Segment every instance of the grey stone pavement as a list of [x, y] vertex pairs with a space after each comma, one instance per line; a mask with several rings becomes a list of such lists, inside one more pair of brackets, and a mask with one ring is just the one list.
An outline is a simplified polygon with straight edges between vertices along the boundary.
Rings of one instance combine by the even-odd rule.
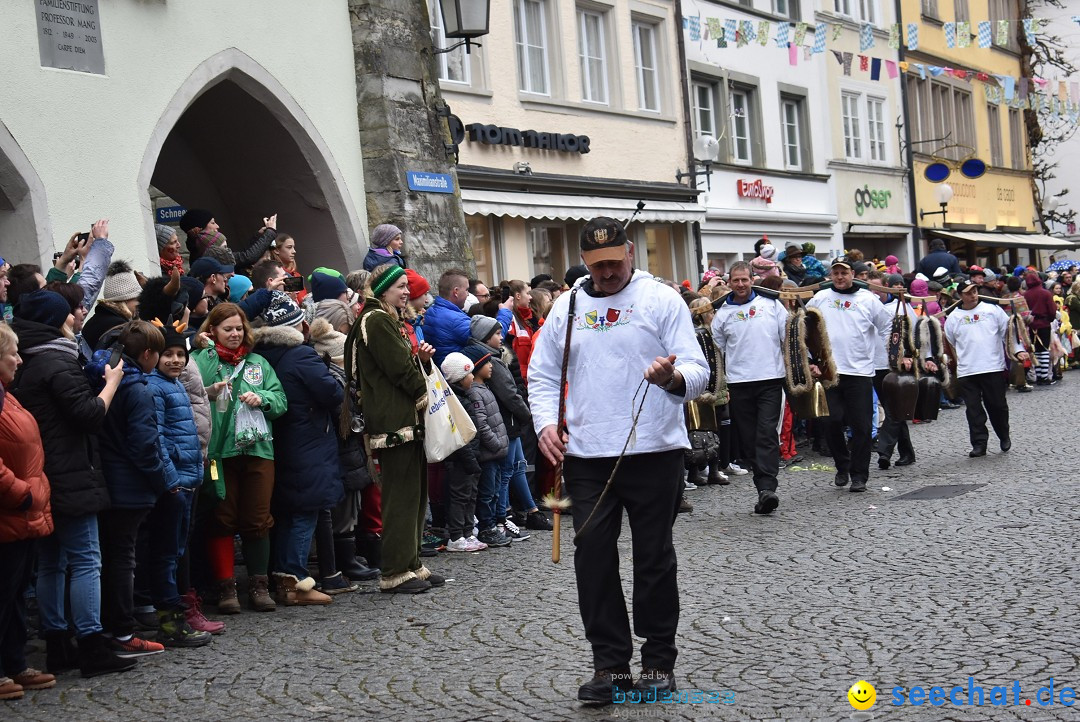
[[[0, 703], [3, 720], [218, 720], [355, 719], [403, 720], [820, 719], [1070, 719], [1076, 714], [1063, 706], [1015, 706], [1012, 684], [1020, 682], [1023, 701], [1044, 685], [1080, 687], [1077, 645], [1077, 521], [1073, 418], [1080, 373], [1069, 372], [1059, 385], [1024, 395], [1010, 393], [1014, 446], [1011, 452], [969, 460], [964, 411], [942, 411], [938, 422], [912, 428], [919, 463], [900, 471], [872, 472], [870, 492], [858, 495], [834, 488], [830, 471], [782, 471], [780, 510], [772, 517], [754, 517], [749, 477], [687, 493], [696, 511], [680, 515], [675, 527], [682, 605], [677, 673], [682, 690], [733, 691], [734, 704], [615, 705], [597, 710], [580, 707], [575, 698], [577, 686], [591, 675], [590, 657], [576, 609], [571, 532], [564, 528], [562, 564], [550, 562], [550, 534], [540, 533], [508, 549], [435, 557], [428, 565], [451, 578], [445, 588], [407, 599], [377, 593], [369, 582], [362, 592], [338, 596], [332, 606], [230, 616], [228, 633], [201, 650], [172, 650], [142, 660], [133, 672], [87, 680], [64, 674], [54, 690], [31, 692], [20, 702]], [[891, 706], [892, 687], [965, 686], [970, 675], [989, 694], [993, 685], [1009, 686], [1009, 707]], [[901, 493], [951, 484], [983, 484], [976, 490], [944, 500], [903, 500]], [[846, 700], [846, 689], [861, 678], [877, 687], [878, 703], [866, 713], [856, 713]], [[629, 530], [622, 542], [623, 569], [630, 568]]]

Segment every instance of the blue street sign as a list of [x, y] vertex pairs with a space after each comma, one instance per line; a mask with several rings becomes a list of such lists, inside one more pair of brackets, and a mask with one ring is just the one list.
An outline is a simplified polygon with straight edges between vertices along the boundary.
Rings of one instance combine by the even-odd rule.
[[407, 176], [408, 186], [410, 190], [422, 192], [443, 193], [454, 193], [453, 179], [451, 175], [447, 174], [434, 173], [411, 171], [407, 171]]
[[155, 222], [161, 224], [173, 224], [177, 223], [187, 210], [182, 206], [170, 206], [166, 207], [157, 208], [155, 212]]

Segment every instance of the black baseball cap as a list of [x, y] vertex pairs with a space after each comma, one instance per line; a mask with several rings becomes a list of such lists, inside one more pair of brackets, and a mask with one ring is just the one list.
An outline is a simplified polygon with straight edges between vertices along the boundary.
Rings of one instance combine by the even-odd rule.
[[214, 274], [225, 274], [234, 272], [234, 267], [222, 265], [219, 261], [207, 256], [203, 256], [192, 263], [188, 275], [204, 281]]
[[845, 267], [850, 270], [854, 270], [852, 262], [850, 262], [846, 256], [840, 256], [832, 261], [830, 268], [838, 266]]
[[587, 266], [600, 262], [621, 260], [626, 256], [624, 247], [628, 241], [626, 233], [621, 223], [610, 217], [597, 217], [588, 222], [583, 228], [580, 235], [580, 246], [582, 258]]
[[972, 288], [978, 288], [978, 285], [969, 279], [964, 279], [959, 281], [957, 285], [957, 295], [962, 294], [966, 291]]

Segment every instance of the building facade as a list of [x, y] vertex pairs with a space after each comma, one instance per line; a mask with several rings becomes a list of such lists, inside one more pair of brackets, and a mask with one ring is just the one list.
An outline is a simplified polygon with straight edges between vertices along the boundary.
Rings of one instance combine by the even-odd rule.
[[[585, 221], [600, 214], [633, 221], [627, 229], [635, 247], [635, 264], [660, 277], [676, 280], [697, 276], [698, 252], [692, 224], [705, 215], [694, 190], [674, 182], [677, 169], [684, 166], [687, 153], [675, 0], [510, 0], [491, 4], [490, 32], [470, 54], [461, 49], [439, 55], [440, 87], [448, 108], [451, 144], [459, 157], [456, 172], [478, 277], [486, 282], [548, 274], [560, 281], [568, 268], [581, 262], [578, 235]], [[436, 0], [429, 0], [435, 45], [446, 47]], [[645, 205], [634, 215], [639, 200]]]
[[[773, 41], [778, 24], [812, 20], [813, 6], [791, 0], [749, 0], [740, 3], [723, 0], [684, 0], [687, 75], [694, 138], [713, 137], [719, 142], [719, 157], [710, 167], [709, 177], [697, 180], [708, 212], [700, 230], [705, 264], [724, 271], [732, 262], [752, 258], [756, 241], [765, 235], [782, 251], [787, 242], [814, 242], [818, 256], [825, 257], [841, 248], [836, 230], [837, 212], [829, 175], [830, 141], [828, 118], [830, 112], [822, 53], [807, 60], [800, 47], [794, 56]], [[763, 23], [768, 23], [767, 42], [761, 44], [757, 35], [744, 43], [740, 40], [743, 27], [759, 33]], [[731, 31], [724, 29], [728, 22], [736, 23]]]

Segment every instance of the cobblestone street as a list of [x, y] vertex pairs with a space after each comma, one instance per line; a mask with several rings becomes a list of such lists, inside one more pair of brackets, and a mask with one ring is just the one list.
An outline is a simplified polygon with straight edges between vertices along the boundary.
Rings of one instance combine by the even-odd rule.
[[[228, 617], [229, 631], [205, 649], [173, 650], [142, 660], [132, 672], [86, 680], [63, 674], [54, 690], [29, 692], [23, 701], [3, 703], [3, 719], [50, 720], [184, 719], [599, 720], [637, 716], [656, 719], [1067, 719], [1076, 713], [1061, 706], [1038, 707], [1033, 694], [1043, 685], [1080, 686], [1077, 651], [1076, 568], [1077, 513], [1065, 488], [1075, 485], [1071, 458], [1071, 391], [1080, 376], [1071, 373], [1057, 386], [1025, 395], [1010, 393], [1014, 448], [1002, 456], [993, 438], [986, 458], [969, 459], [964, 411], [942, 411], [939, 421], [911, 429], [919, 463], [904, 470], [872, 471], [869, 493], [858, 495], [833, 488], [831, 471], [781, 471], [781, 507], [773, 517], [753, 516], [749, 476], [687, 493], [696, 510], [676, 522], [682, 604], [677, 675], [681, 690], [733, 690], [735, 703], [620, 706], [586, 710], [576, 702], [576, 687], [591, 675], [590, 657], [576, 609], [571, 533], [564, 529], [564, 562], [551, 564], [549, 533], [508, 548], [467, 555], [441, 555], [427, 563], [450, 579], [445, 588], [413, 597], [380, 596], [372, 582], [322, 608], [281, 609], [273, 614]], [[970, 676], [988, 693], [994, 685], [1009, 687], [1008, 708], [891, 706], [893, 686], [965, 687]], [[876, 686], [878, 703], [866, 713], [854, 713], [845, 692], [859, 678]], [[906, 492], [953, 484], [980, 484], [978, 489], [944, 499], [903, 499]], [[622, 544], [624, 571], [630, 556], [628, 530]], [[1013, 682], [1023, 686], [1019, 707], [1013, 701]], [[43, 666], [43, 653], [36, 651], [30, 662]], [[831, 462], [809, 454], [807, 462]]]

